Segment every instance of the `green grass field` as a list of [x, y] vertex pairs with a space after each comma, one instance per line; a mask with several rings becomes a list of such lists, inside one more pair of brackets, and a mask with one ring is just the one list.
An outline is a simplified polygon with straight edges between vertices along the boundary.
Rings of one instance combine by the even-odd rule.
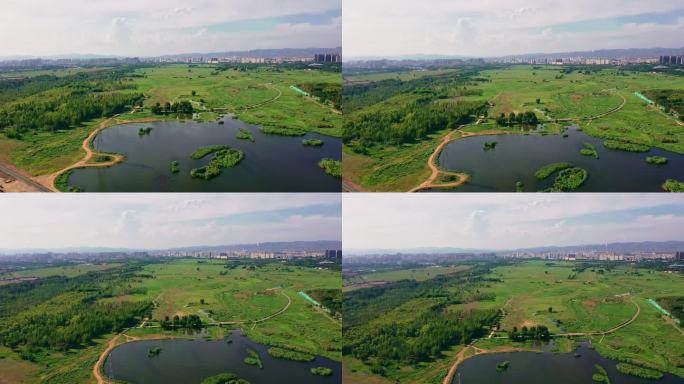
[[[517, 65], [497, 67], [483, 67], [464, 87], [458, 71], [435, 73], [431, 71], [418, 71], [413, 75], [409, 72], [386, 72], [348, 76], [349, 81], [379, 82], [389, 79], [400, 79], [406, 82], [415, 81], [416, 90], [429, 89], [440, 96], [428, 101], [432, 103], [448, 103], [489, 102], [488, 121], [465, 126], [462, 130], [469, 135], [508, 133], [529, 133], [517, 127], [500, 127], [493, 120], [501, 114], [534, 112], [542, 125], [539, 134], [559, 134], [564, 126], [578, 124], [588, 136], [629, 141], [684, 154], [684, 131], [674, 118], [642, 100], [634, 93], [652, 90], [684, 90], [684, 77], [652, 72], [640, 72], [611, 67], [589, 72], [577, 70], [563, 74], [564, 67]], [[344, 178], [366, 190], [375, 191], [405, 191], [417, 186], [430, 175], [427, 159], [447, 132], [447, 130], [430, 133], [427, 138], [399, 145], [381, 144], [366, 146], [365, 154], [352, 151], [352, 143], [344, 147]], [[361, 95], [370, 103], [349, 113], [350, 120], [368, 114], [396, 111], [416, 101], [422, 94], [418, 92], [407, 92], [405, 83], [401, 92], [393, 93], [389, 84], [387, 94], [376, 102], [375, 96]], [[418, 82], [421, 77], [432, 78], [432, 83]], [[446, 81], [452, 75], [453, 83]], [[462, 136], [454, 136], [457, 141]]]
[[102, 271], [123, 265], [119, 263], [104, 263], [102, 264], [82, 264], [70, 266], [55, 267], [31, 269], [18, 271], [3, 275], [0, 275], [1, 278], [16, 277], [31, 277], [42, 278], [50, 276], [56, 276], [73, 277], [94, 271]]

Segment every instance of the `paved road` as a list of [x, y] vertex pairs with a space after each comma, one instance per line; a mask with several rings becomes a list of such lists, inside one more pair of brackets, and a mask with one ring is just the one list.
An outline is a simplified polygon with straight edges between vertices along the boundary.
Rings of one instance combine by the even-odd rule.
[[51, 192], [49, 189], [30, 178], [24, 175], [5, 165], [0, 163], [0, 172], [1, 172], [19, 181], [28, 185], [33, 188], [38, 192]]

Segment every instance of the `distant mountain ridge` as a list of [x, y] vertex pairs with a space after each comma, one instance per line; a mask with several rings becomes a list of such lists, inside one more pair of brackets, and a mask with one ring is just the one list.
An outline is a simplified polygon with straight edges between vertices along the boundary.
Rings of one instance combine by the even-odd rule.
[[499, 249], [483, 249], [467, 248], [445, 247], [421, 247], [406, 249], [384, 249], [380, 248], [372, 249], [345, 249], [345, 256], [351, 256], [381, 254], [422, 254], [473, 253], [477, 254], [486, 253], [499, 253], [522, 252], [534, 253], [553, 252], [599, 252], [597, 251], [624, 253], [635, 252], [671, 252], [684, 251], [684, 241], [645, 241], [643, 242], [621, 242], [602, 244], [593, 244], [562, 246], [543, 246], [527, 248]]
[[39, 254], [49, 253], [62, 254], [68, 253], [85, 254], [110, 253], [164, 252], [218, 252], [241, 251], [263, 251], [267, 252], [286, 251], [303, 251], [310, 250], [341, 249], [342, 245], [341, 241], [320, 240], [320, 241], [271, 242], [227, 245], [211, 246], [194, 246], [171, 248], [162, 248], [158, 249], [146, 248], [127, 248], [105, 247], [69, 247], [49, 249], [43, 248], [6, 249], [0, 248], [0, 256], [4, 255]]
[[684, 55], [684, 47], [678, 48], [638, 48], [616, 49], [605, 49], [581, 51], [554, 52], [550, 53], [544, 52], [516, 54], [497, 56], [476, 56], [454, 55], [430, 54], [422, 54], [380, 57], [381, 56], [353, 57], [344, 58], [348, 62], [359, 61], [396, 60], [411, 60], [418, 61], [422, 60], [427, 61], [454, 59], [466, 60], [473, 59], [528, 58], [532, 57], [539, 58], [554, 58], [569, 57], [592, 58], [600, 57], [609, 59], [630, 58], [638, 57], [642, 58], [649, 57], [655, 57], [667, 55]]

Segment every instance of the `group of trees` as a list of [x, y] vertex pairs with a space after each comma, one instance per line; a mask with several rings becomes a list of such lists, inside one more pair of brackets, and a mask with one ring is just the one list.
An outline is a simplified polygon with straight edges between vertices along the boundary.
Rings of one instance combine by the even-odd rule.
[[550, 332], [546, 326], [539, 325], [528, 328], [524, 325], [519, 332], [516, 326], [512, 330], [509, 334], [509, 338], [513, 341], [540, 340], [550, 340]]
[[517, 124], [525, 126], [536, 126], [539, 122], [535, 112], [528, 111], [516, 115], [513, 111], [507, 116], [503, 112], [496, 118], [496, 123], [501, 126], [513, 126]]
[[133, 92], [120, 92], [124, 90], [134, 89], [135, 85], [125, 80], [126, 70], [122, 69], [111, 72], [82, 73], [65, 77], [41, 76], [25, 79], [0, 82], [0, 131], [4, 131], [9, 137], [20, 139], [28, 131], [52, 131], [72, 128], [85, 121], [124, 112], [128, 106], [141, 105], [144, 95]]
[[186, 316], [181, 316], [175, 315], [171, 320], [167, 315], [160, 323], [161, 328], [166, 330], [177, 329], [181, 328], [184, 329], [201, 329], [203, 324], [199, 316], [193, 314]]
[[153, 106], [151, 108], [151, 112], [158, 115], [174, 114], [181, 115], [187, 115], [192, 114], [194, 111], [191, 101], [184, 100], [176, 103], [165, 102], [163, 106], [158, 102]]
[[140, 289], [132, 288], [132, 272], [138, 267], [131, 265], [126, 267], [109, 271], [94, 272], [71, 278], [56, 276], [4, 286], [0, 286], [0, 345], [21, 350], [23, 359], [32, 360], [34, 355], [41, 350], [62, 351], [83, 346], [101, 335], [119, 331], [134, 324], [140, 319], [151, 314], [152, 304], [146, 301], [120, 302], [108, 302], [104, 300], [109, 297], [128, 294], [140, 293]]
[[305, 83], [297, 85], [299, 88], [312, 95], [322, 101], [326, 101], [332, 103], [335, 109], [341, 109], [342, 101], [342, 85], [333, 83]]
[[473, 115], [479, 115], [487, 109], [487, 103], [473, 103], [467, 102], [455, 104], [447, 103], [433, 103], [428, 100], [421, 100], [405, 106], [397, 110], [389, 111], [378, 111], [360, 115], [349, 120], [343, 127], [343, 140], [347, 143], [355, 141], [364, 148], [373, 144], [387, 144], [396, 145], [422, 139], [429, 134], [439, 130], [454, 128], [471, 120]]

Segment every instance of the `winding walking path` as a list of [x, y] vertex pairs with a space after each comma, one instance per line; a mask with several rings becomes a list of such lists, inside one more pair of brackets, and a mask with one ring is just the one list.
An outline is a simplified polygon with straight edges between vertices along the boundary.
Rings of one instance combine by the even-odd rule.
[[[410, 190], [409, 192], [416, 192], [422, 190], [433, 188], [454, 188], [463, 185], [469, 178], [468, 174], [453, 172], [443, 171], [437, 166], [437, 161], [441, 152], [446, 145], [451, 142], [454, 134], [464, 126], [460, 126], [446, 134], [442, 141], [429, 157], [427, 164], [431, 171], [431, 174], [426, 181], [425, 181], [418, 186]], [[434, 183], [440, 175], [454, 176], [459, 178], [457, 181], [446, 183]]]

